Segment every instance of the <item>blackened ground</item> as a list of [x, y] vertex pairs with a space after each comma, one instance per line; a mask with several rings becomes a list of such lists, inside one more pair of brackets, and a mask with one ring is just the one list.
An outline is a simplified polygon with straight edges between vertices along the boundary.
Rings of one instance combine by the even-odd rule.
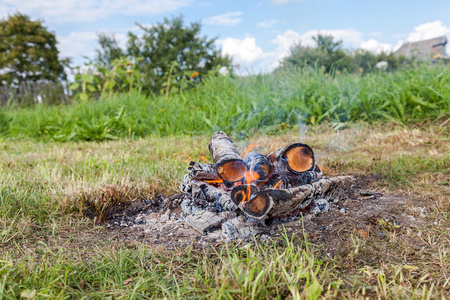
[[[347, 249], [350, 241], [356, 238], [361, 240], [380, 239], [386, 238], [386, 232], [422, 227], [426, 222], [428, 211], [422, 200], [417, 196], [394, 194], [385, 194], [380, 191], [376, 183], [380, 178], [376, 176], [359, 176], [353, 188], [349, 190], [346, 199], [330, 205], [331, 210], [325, 213], [315, 214], [301, 214], [297, 217], [290, 217], [277, 219], [269, 226], [264, 227], [261, 233], [257, 236], [257, 240], [277, 239], [285, 232], [296, 239], [308, 239], [311, 243], [324, 245], [325, 256], [333, 257], [337, 253], [344, 253], [351, 250]], [[222, 237], [220, 228], [202, 234], [194, 230], [184, 223], [182, 212], [179, 205], [183, 199], [183, 194], [178, 194], [165, 198], [161, 196], [151, 200], [136, 200], [123, 205], [117, 205], [106, 218], [104, 225], [111, 237], [121, 241], [138, 242], [161, 246], [170, 249], [190, 246], [202, 248], [219, 245], [226, 242]]]

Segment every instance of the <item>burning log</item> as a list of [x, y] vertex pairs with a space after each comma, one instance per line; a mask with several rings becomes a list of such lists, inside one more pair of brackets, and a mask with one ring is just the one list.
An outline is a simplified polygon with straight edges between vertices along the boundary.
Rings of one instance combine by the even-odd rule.
[[354, 177], [350, 176], [341, 176], [327, 179], [320, 179], [319, 181], [294, 188], [286, 189], [277, 189], [271, 188], [260, 191], [252, 198], [244, 203], [243, 208], [244, 211], [248, 216], [259, 219], [268, 219], [288, 213], [296, 209], [302, 209], [307, 207], [314, 199], [321, 198], [328, 199], [339, 196], [350, 187], [354, 180]]
[[255, 152], [250, 152], [245, 156], [244, 161], [248, 168], [248, 172], [246, 174], [246, 178], [247, 183], [253, 182], [257, 183], [263, 183], [267, 181], [272, 175], [275, 169], [273, 164], [263, 155], [259, 153]]
[[295, 143], [282, 148], [278, 149], [268, 155], [268, 160], [276, 164], [275, 173], [281, 175], [300, 174], [300, 173], [313, 170], [315, 166], [315, 160], [313, 151], [308, 145], [300, 143]]
[[231, 139], [223, 132], [216, 132], [212, 137], [208, 146], [209, 150], [212, 155], [213, 159], [217, 172], [218, 176], [225, 181], [231, 182], [235, 182], [239, 181], [243, 178], [247, 168], [238, 151]]
[[246, 185], [241, 185], [234, 187], [231, 193], [231, 198], [234, 204], [241, 207], [243, 203], [251, 199], [251, 196], [255, 195], [258, 191], [257, 187], [253, 185], [249, 184], [244, 184]]

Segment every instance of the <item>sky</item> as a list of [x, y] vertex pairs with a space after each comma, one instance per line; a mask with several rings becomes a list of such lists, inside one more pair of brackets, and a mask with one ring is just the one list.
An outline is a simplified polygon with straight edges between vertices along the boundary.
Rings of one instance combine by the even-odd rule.
[[[416, 41], [445, 35], [450, 39], [450, 1], [446, 0], [423, 1], [383, 0], [350, 1], [346, 0], [268, 0], [264, 1], [222, 0], [212, 1], [172, 0], [0, 0], [0, 18], [5, 19], [9, 15], [19, 12], [26, 14], [33, 20], [40, 19], [48, 29], [56, 34], [61, 57], [70, 57], [75, 65], [80, 65], [87, 60], [82, 57], [94, 58], [98, 46], [97, 37], [99, 33], [114, 34], [121, 45], [126, 46], [127, 32], [142, 33], [136, 23], [148, 26], [161, 22], [165, 19], [183, 15], [186, 24], [199, 21], [202, 25], [202, 33], [209, 38], [217, 38], [216, 43], [222, 52], [230, 56], [241, 74], [267, 72], [276, 67], [281, 59], [289, 54], [290, 47], [298, 42], [306, 46], [315, 46], [312, 37], [318, 33], [333, 35], [336, 40], [342, 40], [346, 49], [354, 50], [362, 48], [376, 53], [382, 51], [394, 51], [407, 41]], [[447, 44], [447, 55], [450, 50]]]

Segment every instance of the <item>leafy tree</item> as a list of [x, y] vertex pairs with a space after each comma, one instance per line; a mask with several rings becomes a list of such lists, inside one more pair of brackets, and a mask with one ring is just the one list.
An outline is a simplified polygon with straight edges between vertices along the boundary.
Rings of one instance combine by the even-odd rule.
[[58, 57], [59, 52], [56, 47], [57, 41], [54, 33], [49, 32], [47, 28], [43, 26], [41, 21], [31, 21], [29, 17], [20, 13], [9, 16], [7, 20], [0, 21], [0, 71], [0, 84], [7, 85], [24, 81], [35, 81], [43, 79], [53, 81], [60, 79], [65, 79], [64, 66], [68, 64], [68, 59], [60, 60]]
[[404, 56], [397, 57], [392, 53], [383, 53], [375, 54], [366, 50], [359, 49], [353, 52], [345, 51], [342, 47], [342, 41], [334, 41], [332, 36], [322, 35], [319, 34], [313, 38], [316, 43], [317, 47], [304, 47], [299, 43], [295, 44], [290, 50], [290, 55], [283, 60], [281, 68], [287, 68], [307, 66], [314, 66], [323, 67], [327, 73], [335, 71], [361, 72], [365, 73], [374, 71], [377, 63], [381, 61], [388, 62], [387, 71], [391, 71], [403, 66], [407, 66], [411, 64], [413, 60], [407, 60]]
[[324, 67], [327, 73], [333, 70], [352, 70], [354, 67], [351, 57], [342, 49], [342, 41], [333, 41], [333, 36], [329, 35], [323, 35], [319, 34], [313, 38], [317, 45], [317, 48], [308, 47], [304, 47], [299, 43], [295, 44], [290, 50], [291, 54], [282, 61], [282, 67], [300, 67], [306, 65]]
[[[167, 85], [178, 85], [180, 89], [184, 88], [179, 84], [190, 81], [194, 76], [198, 81], [208, 72], [220, 66], [231, 67], [231, 60], [227, 57], [223, 57], [215, 46], [215, 39], [210, 39], [200, 34], [201, 24], [197, 22], [192, 23], [188, 26], [184, 25], [183, 17], [179, 16], [170, 20], [166, 18], [163, 22], [147, 27], [141, 24], [137, 24], [145, 33], [141, 36], [128, 32], [127, 48], [122, 54], [130, 58], [140, 58], [138, 65], [142, 75], [142, 87], [143, 91], [158, 93], [169, 88]], [[120, 52], [119, 47], [112, 36], [100, 35], [99, 40], [101, 49], [98, 53], [98, 61], [107, 66]]]
[[120, 59], [125, 56], [126, 56], [125, 52], [120, 47], [114, 35], [108, 35], [104, 33], [100, 33], [98, 36], [98, 41], [100, 45], [100, 49], [97, 49], [97, 57], [96, 61], [105, 67], [110, 68], [112, 62], [116, 59]]

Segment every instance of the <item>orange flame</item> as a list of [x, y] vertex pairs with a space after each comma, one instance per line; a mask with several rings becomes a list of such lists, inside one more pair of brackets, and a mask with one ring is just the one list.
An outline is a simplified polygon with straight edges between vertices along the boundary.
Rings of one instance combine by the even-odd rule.
[[252, 150], [256, 147], [257, 144], [255, 143], [252, 144], [246, 147], [245, 153], [244, 153], [243, 157], [245, 160], [246, 155]]
[[275, 189], [279, 186], [282, 181], [283, 180], [281, 180], [277, 182], [274, 187]]
[[254, 171], [249, 170], [244, 173], [244, 177], [246, 182], [249, 183], [253, 182], [259, 179], [260, 177], [258, 173]]
[[223, 180], [222, 179], [219, 179], [215, 180], [205, 180], [205, 182], [209, 184], [210, 183], [223, 183]]
[[251, 188], [249, 183], [247, 186], [246, 194], [242, 201], [242, 202], [243, 207], [246, 200], [250, 200], [251, 192]]

